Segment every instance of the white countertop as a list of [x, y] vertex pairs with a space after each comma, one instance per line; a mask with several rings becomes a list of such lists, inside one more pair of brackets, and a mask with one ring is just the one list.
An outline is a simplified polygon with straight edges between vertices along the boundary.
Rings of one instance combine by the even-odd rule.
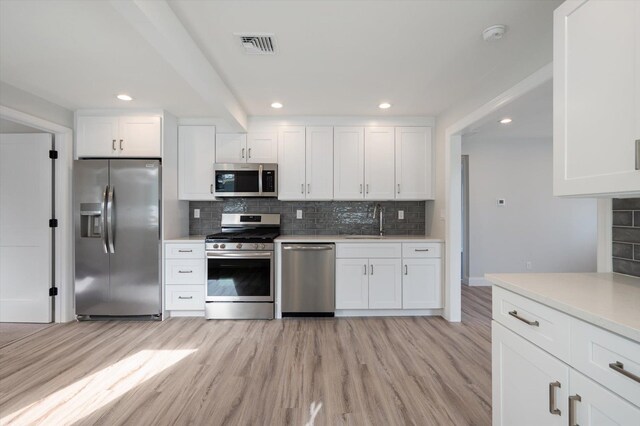
[[276, 243], [296, 242], [331, 243], [346, 243], [356, 243], [360, 242], [364, 243], [387, 242], [414, 242], [441, 243], [445, 241], [442, 239], [437, 239], [424, 236], [394, 235], [383, 236], [382, 238], [348, 238], [348, 235], [281, 235], [275, 239]]
[[545, 273], [543, 274], [486, 274], [486, 279], [496, 285], [519, 294], [566, 313], [580, 319], [631, 339], [640, 342], [640, 278], [613, 273]]
[[174, 238], [164, 239], [163, 242], [166, 243], [187, 243], [191, 242], [195, 243], [200, 242], [204, 243], [205, 237], [205, 235], [191, 235], [189, 236], [180, 237]]

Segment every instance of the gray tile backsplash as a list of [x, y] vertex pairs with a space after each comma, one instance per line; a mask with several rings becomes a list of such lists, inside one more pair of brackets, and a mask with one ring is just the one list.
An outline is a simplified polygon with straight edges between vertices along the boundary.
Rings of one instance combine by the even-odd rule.
[[[378, 218], [373, 217], [374, 208], [377, 202], [364, 201], [283, 201], [267, 198], [232, 198], [224, 200], [209, 202], [193, 201], [189, 203], [189, 231], [190, 235], [208, 234], [219, 230], [222, 213], [281, 213], [281, 234], [286, 235], [294, 234], [307, 235], [354, 234], [369, 235], [378, 233]], [[388, 201], [379, 203], [384, 209], [384, 232], [388, 235], [425, 235], [425, 201]], [[200, 208], [200, 219], [193, 218], [193, 211]], [[303, 211], [303, 219], [296, 219], [296, 212], [299, 209]], [[398, 210], [404, 210], [404, 220], [398, 220]]]
[[632, 198], [628, 199], [613, 199], [613, 229], [612, 239], [613, 271], [617, 272], [640, 277], [640, 198]]

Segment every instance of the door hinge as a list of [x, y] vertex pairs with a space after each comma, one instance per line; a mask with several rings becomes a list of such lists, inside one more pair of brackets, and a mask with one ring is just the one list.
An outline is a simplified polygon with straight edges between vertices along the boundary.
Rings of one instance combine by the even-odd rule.
[[58, 294], [58, 289], [55, 285], [54, 287], [49, 288], [49, 296], [57, 296]]
[[56, 219], [50, 219], [49, 222], [49, 226], [50, 228], [54, 228], [58, 227], [58, 220]]
[[49, 158], [52, 159], [58, 159], [58, 151], [56, 150], [50, 150], [49, 153]]

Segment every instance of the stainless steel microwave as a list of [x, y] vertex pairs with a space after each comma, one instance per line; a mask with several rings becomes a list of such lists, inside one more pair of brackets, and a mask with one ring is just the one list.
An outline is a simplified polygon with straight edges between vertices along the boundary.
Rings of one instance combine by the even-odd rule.
[[264, 164], [234, 163], [214, 163], [215, 197], [277, 197], [277, 164], [268, 163]]

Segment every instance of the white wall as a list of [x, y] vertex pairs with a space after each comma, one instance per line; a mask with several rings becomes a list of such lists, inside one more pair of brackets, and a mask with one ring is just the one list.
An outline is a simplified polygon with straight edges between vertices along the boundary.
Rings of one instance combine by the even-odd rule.
[[[478, 284], [485, 273], [530, 272], [595, 272], [596, 266], [597, 228], [597, 204], [595, 199], [577, 199], [552, 197], [552, 138], [536, 139], [486, 139], [479, 135], [463, 137], [462, 153], [469, 155], [470, 263], [470, 282]], [[506, 205], [502, 208], [497, 206], [497, 198], [506, 198]], [[526, 269], [526, 261], [532, 262], [532, 271]]]
[[73, 129], [73, 112], [59, 105], [50, 102], [6, 83], [0, 81], [0, 105], [8, 107], [57, 124]]

